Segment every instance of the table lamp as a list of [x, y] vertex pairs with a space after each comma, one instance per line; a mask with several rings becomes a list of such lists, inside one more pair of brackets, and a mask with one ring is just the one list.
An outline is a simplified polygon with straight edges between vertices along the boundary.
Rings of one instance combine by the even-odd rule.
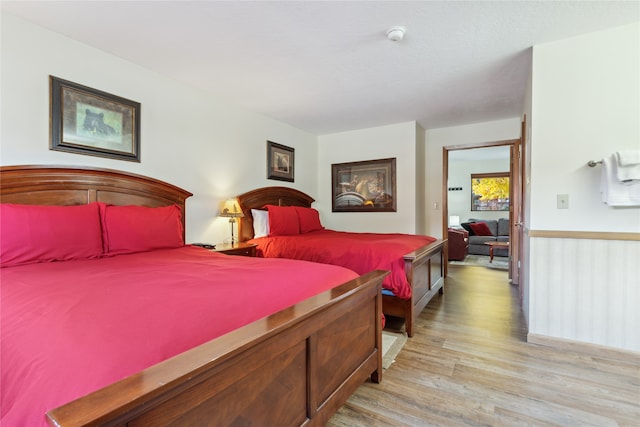
[[235, 243], [234, 230], [234, 223], [236, 222], [236, 218], [243, 217], [244, 215], [239, 205], [237, 200], [235, 199], [228, 199], [225, 203], [222, 211], [219, 216], [222, 217], [228, 217], [231, 225], [231, 243], [232, 247]]

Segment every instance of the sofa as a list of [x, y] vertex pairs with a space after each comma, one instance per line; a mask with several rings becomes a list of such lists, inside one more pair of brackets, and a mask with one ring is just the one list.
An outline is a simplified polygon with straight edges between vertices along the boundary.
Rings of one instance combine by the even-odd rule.
[[[510, 224], [508, 218], [501, 218], [497, 220], [471, 219], [461, 225], [469, 234], [469, 241], [468, 254], [489, 255], [490, 246], [483, 243], [490, 241], [509, 242]], [[494, 250], [494, 256], [508, 257], [509, 248], [497, 247]], [[478, 223], [484, 223], [484, 225]]]

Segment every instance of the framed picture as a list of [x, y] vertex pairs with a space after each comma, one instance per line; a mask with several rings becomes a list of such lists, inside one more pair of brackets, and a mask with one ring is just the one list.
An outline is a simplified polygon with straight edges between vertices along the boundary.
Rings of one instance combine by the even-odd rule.
[[60, 151], [131, 161], [140, 162], [140, 103], [54, 77], [50, 75], [50, 149]]
[[267, 141], [267, 178], [270, 179], [285, 181], [294, 182], [294, 156], [295, 152], [294, 148], [288, 147], [271, 141]]
[[510, 201], [510, 181], [508, 172], [471, 174], [471, 211], [509, 211]]
[[348, 163], [332, 164], [332, 212], [396, 212], [396, 158], [383, 159]]

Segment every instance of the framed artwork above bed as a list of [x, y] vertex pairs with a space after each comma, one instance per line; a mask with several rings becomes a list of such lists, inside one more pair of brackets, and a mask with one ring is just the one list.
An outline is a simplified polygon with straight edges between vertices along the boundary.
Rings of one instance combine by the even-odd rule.
[[396, 212], [396, 158], [382, 159], [347, 163], [332, 164], [332, 212]]
[[285, 181], [294, 182], [294, 160], [295, 149], [271, 141], [267, 141], [267, 178], [270, 179]]
[[140, 103], [55, 77], [50, 75], [50, 150], [62, 151], [130, 161], [140, 162]]

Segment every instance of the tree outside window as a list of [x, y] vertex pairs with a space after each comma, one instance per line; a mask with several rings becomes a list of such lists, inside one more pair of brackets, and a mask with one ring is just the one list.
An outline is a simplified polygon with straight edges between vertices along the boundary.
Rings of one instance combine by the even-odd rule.
[[509, 172], [502, 173], [471, 174], [471, 211], [509, 211], [509, 205], [510, 201], [509, 197], [510, 193]]

